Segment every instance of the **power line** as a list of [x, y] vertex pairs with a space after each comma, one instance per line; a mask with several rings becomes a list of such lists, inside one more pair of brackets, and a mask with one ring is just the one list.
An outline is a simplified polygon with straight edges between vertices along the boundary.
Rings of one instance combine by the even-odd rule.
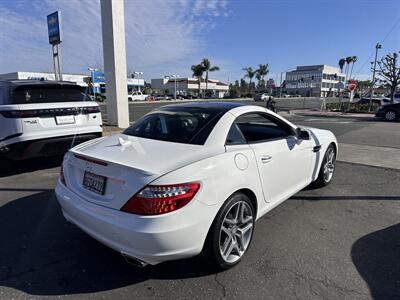
[[[381, 44], [385, 43], [384, 42], [389, 36], [397, 26], [400, 22], [400, 16], [396, 21], [395, 23], [387, 33], [383, 39], [380, 43]], [[373, 50], [366, 61], [363, 64], [358, 70], [354, 77], [360, 74], [360, 72], [364, 69], [365, 65], [369, 62], [374, 54], [375, 50]]]

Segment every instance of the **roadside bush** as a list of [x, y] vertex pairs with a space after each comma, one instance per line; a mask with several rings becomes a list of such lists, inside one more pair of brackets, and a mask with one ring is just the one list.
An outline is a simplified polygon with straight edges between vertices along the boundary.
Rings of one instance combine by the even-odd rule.
[[[347, 102], [345, 103], [328, 103], [326, 106], [328, 111], [341, 111], [351, 113], [368, 113], [369, 111], [369, 104], [363, 104], [351, 103]], [[373, 109], [374, 110], [379, 107], [378, 106], [377, 104], [373, 104], [372, 110]]]

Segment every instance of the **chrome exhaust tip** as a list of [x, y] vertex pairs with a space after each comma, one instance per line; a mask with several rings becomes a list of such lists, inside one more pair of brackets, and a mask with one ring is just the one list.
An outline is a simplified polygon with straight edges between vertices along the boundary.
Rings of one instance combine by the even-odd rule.
[[142, 268], [149, 264], [137, 258], [132, 257], [124, 253], [121, 253], [121, 254], [127, 263], [132, 265], [138, 267]]

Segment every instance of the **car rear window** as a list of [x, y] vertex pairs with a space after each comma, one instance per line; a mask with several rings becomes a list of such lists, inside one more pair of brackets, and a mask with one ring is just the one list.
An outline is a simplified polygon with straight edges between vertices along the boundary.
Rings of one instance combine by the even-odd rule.
[[196, 107], [176, 107], [174, 108], [166, 108], [156, 111], [144, 116], [123, 132], [123, 133], [127, 135], [151, 139], [172, 142], [189, 144], [204, 145], [208, 137], [215, 125], [223, 114], [222, 110]]
[[82, 87], [78, 86], [55, 86], [33, 85], [28, 86], [19, 86], [15, 88], [10, 99], [11, 103], [9, 104], [17, 104], [40, 103], [69, 102], [86, 101], [90, 101], [90, 98], [83, 92]]

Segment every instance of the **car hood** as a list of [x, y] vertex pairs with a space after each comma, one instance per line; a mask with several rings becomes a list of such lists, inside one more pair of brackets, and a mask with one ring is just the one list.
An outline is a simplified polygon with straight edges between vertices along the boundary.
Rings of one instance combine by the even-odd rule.
[[81, 144], [72, 149], [71, 152], [83, 155], [89, 157], [136, 169], [141, 170], [149, 175], [162, 175], [166, 173], [203, 159], [223, 153], [225, 151], [224, 147], [212, 147], [201, 145], [195, 145], [162, 141], [130, 136], [123, 134], [119, 134], [108, 137], [104, 137]]

